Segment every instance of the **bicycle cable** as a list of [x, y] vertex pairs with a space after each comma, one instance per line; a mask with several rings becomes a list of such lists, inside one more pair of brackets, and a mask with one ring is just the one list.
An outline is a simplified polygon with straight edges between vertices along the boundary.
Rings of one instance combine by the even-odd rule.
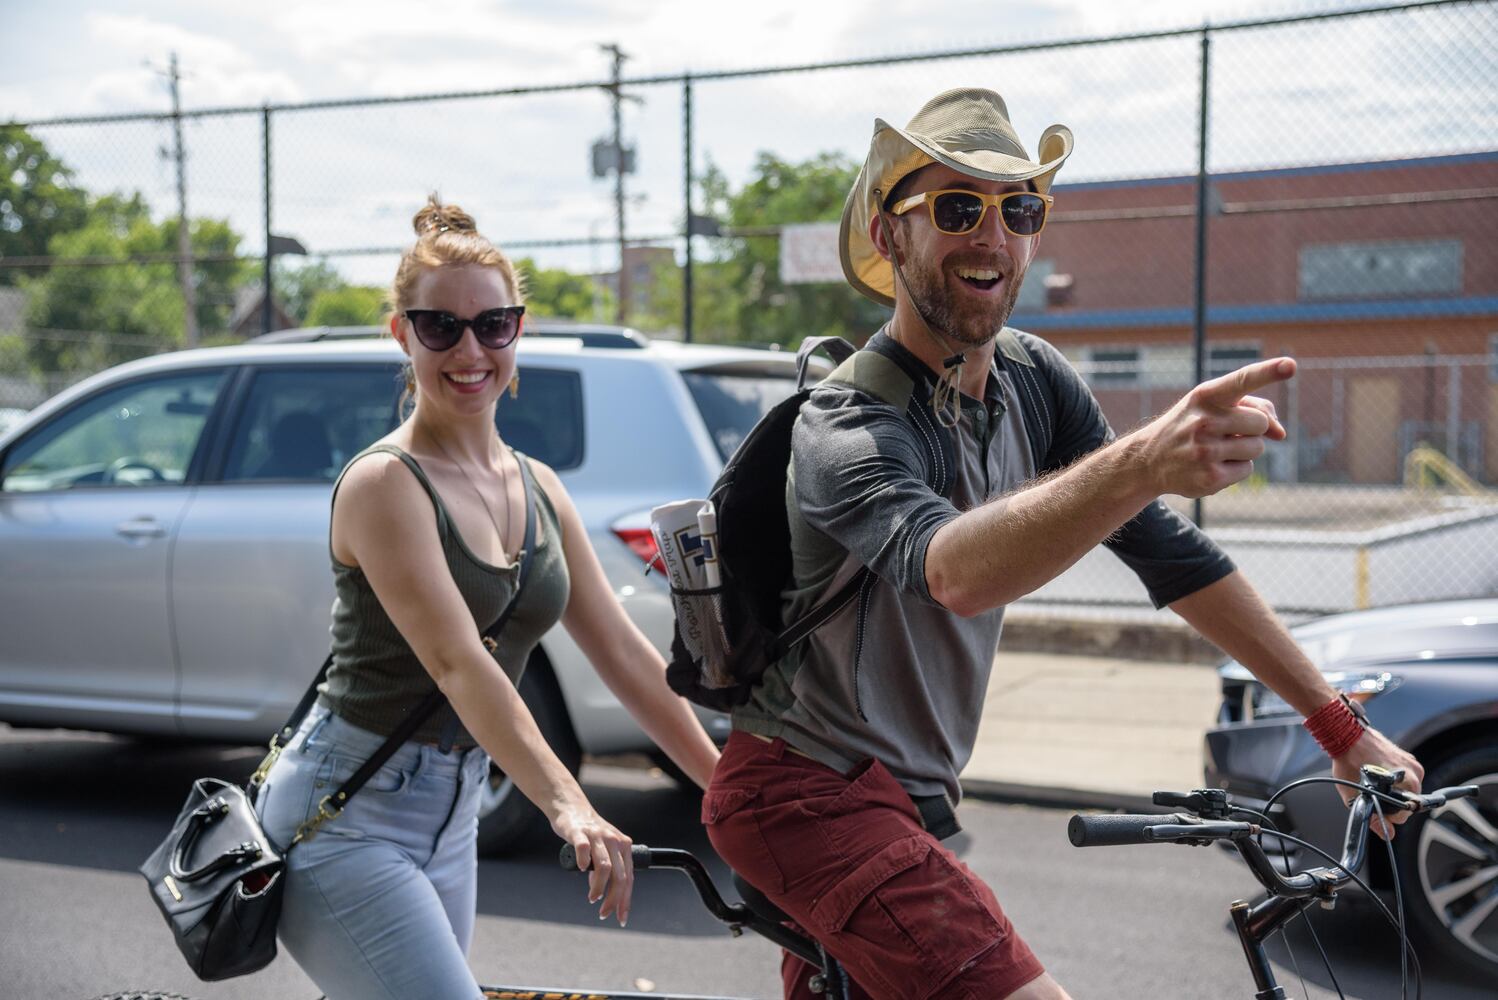
[[[1423, 993], [1423, 972], [1418, 956], [1409, 940], [1402, 920], [1397, 918], [1361, 877], [1345, 868], [1339, 861], [1317, 846], [1288, 834], [1275, 831], [1271, 835], [1299, 844], [1329, 861], [1333, 867], [1346, 873], [1376, 905], [1400, 937], [1402, 968], [1407, 955], [1415, 970], [1416, 1000], [1421, 1000]], [[1263, 806], [1266, 813], [1282, 795], [1297, 787], [1319, 783], [1350, 787], [1370, 795], [1382, 821], [1381, 800], [1403, 807], [1407, 805], [1404, 800], [1358, 783], [1330, 776], [1314, 776], [1289, 783], [1273, 793]], [[1392, 855], [1392, 845], [1385, 841], [1389, 852], [1397, 902], [1402, 906], [1402, 894], [1399, 887], [1398, 870]], [[1404, 986], [1404, 995], [1407, 996], [1407, 980]]]
[[[1329, 976], [1340, 1000], [1346, 1000], [1329, 958], [1310, 919], [1308, 909], [1302, 909], [1298, 915], [1304, 924], [1323, 961], [1323, 965]], [[1286, 933], [1284, 927], [1279, 932], [1289, 954], [1296, 973], [1301, 982], [1302, 992], [1309, 997], [1309, 991], [1305, 984], [1293, 947]], [[1256, 810], [1235, 806], [1232, 811], [1251, 815], [1261, 820], [1261, 826], [1267, 826], [1272, 834], [1280, 834], [1278, 827], [1269, 816]], [[1282, 851], [1287, 879], [1292, 875], [1288, 854]], [[1262, 831], [1258, 839], [1259, 847], [1263, 847]]]
[[1420, 1000], [1421, 994], [1422, 972], [1418, 957], [1396, 918], [1386, 905], [1377, 896], [1367, 882], [1347, 869], [1336, 859], [1315, 845], [1289, 834], [1270, 831], [1269, 835], [1293, 842], [1314, 852], [1329, 861], [1333, 867], [1345, 873], [1363, 890], [1365, 894], [1379, 909], [1386, 920], [1401, 936], [1401, 943], [1408, 952], [1415, 969], [1417, 986], [1416, 1000]]
[[[1382, 838], [1385, 843], [1391, 866], [1391, 879], [1394, 885], [1396, 910], [1399, 920], [1399, 929], [1402, 937], [1406, 934], [1404, 921], [1405, 917], [1399, 880], [1397, 864], [1394, 857], [1391, 840]], [[1408, 999], [1408, 976], [1407, 953], [1401, 948], [1401, 966], [1402, 998]], [[1382, 806], [1376, 798], [1372, 800], [1374, 808], [1383, 829], [1390, 832], [1392, 837], [1393, 826], [1385, 819]]]

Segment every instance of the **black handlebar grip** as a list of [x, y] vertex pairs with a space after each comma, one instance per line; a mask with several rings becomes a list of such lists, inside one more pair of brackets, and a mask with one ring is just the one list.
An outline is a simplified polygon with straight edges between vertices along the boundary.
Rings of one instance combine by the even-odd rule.
[[[631, 852], [633, 864], [636, 869], [647, 869], [653, 866], [652, 848], [641, 844], [633, 844]], [[559, 865], [563, 870], [574, 871], [578, 870], [576, 853], [572, 844], [564, 844], [559, 851]]]
[[1071, 817], [1068, 826], [1068, 837], [1075, 847], [1113, 846], [1155, 843], [1145, 837], [1144, 830], [1155, 825], [1186, 823], [1191, 818], [1173, 814], [1162, 814], [1084, 815], [1079, 814]]

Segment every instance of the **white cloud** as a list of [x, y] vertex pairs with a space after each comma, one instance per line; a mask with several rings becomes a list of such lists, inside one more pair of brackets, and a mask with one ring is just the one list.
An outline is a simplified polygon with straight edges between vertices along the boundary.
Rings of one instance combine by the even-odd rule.
[[198, 107], [300, 100], [303, 94], [292, 75], [282, 69], [264, 67], [255, 56], [228, 40], [139, 15], [100, 13], [86, 15], [86, 30], [93, 40], [109, 46], [119, 62], [134, 61], [139, 68], [108, 70], [91, 78], [81, 93], [84, 109], [135, 110], [165, 107], [168, 103], [163, 75], [172, 52], [178, 56], [184, 107]]

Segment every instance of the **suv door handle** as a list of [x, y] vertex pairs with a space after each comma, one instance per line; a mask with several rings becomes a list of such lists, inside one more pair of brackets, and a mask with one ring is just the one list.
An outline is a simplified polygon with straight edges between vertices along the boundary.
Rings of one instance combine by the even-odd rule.
[[145, 516], [123, 522], [116, 526], [116, 533], [126, 538], [154, 538], [165, 537], [166, 529], [153, 518]]

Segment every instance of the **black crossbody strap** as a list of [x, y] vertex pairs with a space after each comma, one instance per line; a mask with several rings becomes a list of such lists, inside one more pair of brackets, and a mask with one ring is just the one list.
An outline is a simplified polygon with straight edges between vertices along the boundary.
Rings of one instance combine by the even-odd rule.
[[287, 745], [295, 734], [302, 721], [315, 703], [318, 696], [318, 688], [325, 679], [333, 661], [333, 656], [330, 652], [286, 723], [277, 733], [270, 743], [273, 751], [278, 750]]
[[[347, 802], [425, 721], [448, 700], [439, 688], [434, 688], [418, 706], [407, 715], [376, 752], [330, 797], [332, 810], [341, 809]], [[526, 508], [526, 525], [522, 545], [520, 569], [515, 592], [505, 608], [493, 624], [482, 632], [483, 639], [493, 639], [498, 636], [514, 611], [522, 594], [534, 557], [537, 518], [534, 482], [526, 461], [516, 456], [523, 480]]]
[[[310, 836], [321, 823], [338, 815], [350, 799], [369, 779], [417, 730], [447, 699], [440, 689], [435, 688], [409, 713], [369, 759], [335, 792], [325, 797], [319, 805], [317, 816], [305, 823], [287, 850], [306, 836]], [[526, 522], [520, 557], [520, 567], [515, 592], [498, 618], [482, 634], [482, 639], [492, 640], [499, 635], [515, 609], [522, 594], [534, 560], [537, 519], [535, 485], [527, 462], [516, 455], [521, 473], [526, 507]], [[333, 659], [330, 654], [290, 718], [271, 743], [272, 752], [252, 781], [263, 780], [263, 772], [291, 739], [316, 700], [318, 687], [325, 678]]]

